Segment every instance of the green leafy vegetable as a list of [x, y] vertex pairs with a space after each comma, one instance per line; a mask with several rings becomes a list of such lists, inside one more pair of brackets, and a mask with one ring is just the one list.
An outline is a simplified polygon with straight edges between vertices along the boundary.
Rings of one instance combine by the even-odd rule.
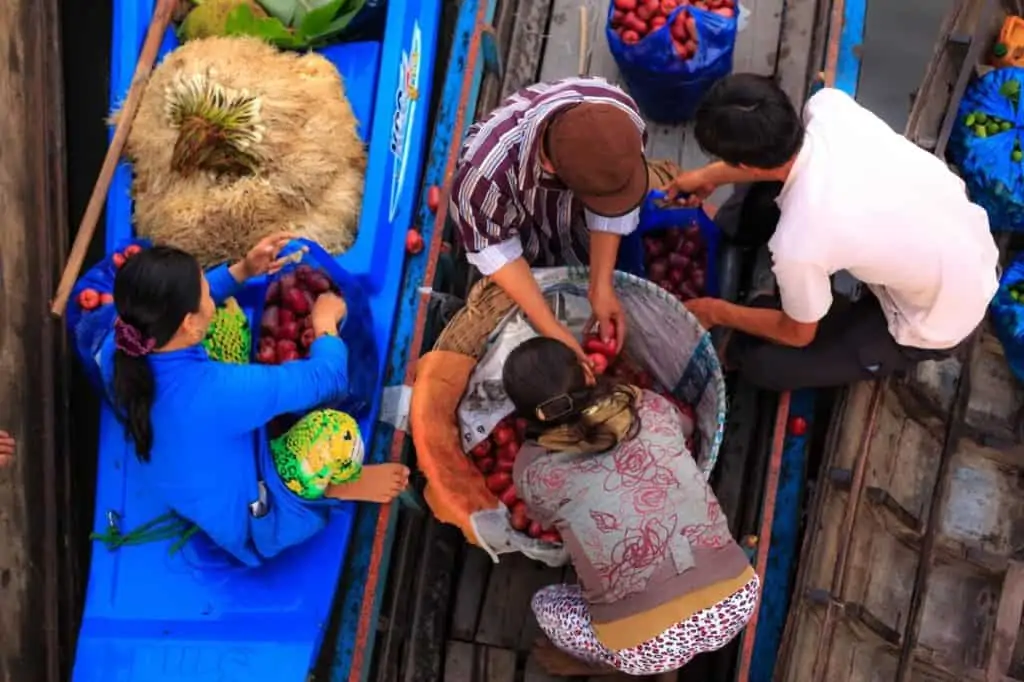
[[305, 49], [329, 43], [341, 34], [365, 5], [366, 0], [256, 0], [270, 16], [258, 17], [249, 6], [241, 6], [232, 11], [227, 20], [226, 31], [228, 35], [257, 37], [283, 49]]

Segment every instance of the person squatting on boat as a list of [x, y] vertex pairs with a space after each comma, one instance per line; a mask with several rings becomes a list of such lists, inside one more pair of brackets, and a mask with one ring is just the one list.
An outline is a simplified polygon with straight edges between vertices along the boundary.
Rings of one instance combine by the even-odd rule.
[[[292, 235], [280, 234], [264, 238], [242, 261], [203, 273], [194, 256], [175, 248], [156, 246], [141, 251], [119, 268], [114, 285], [115, 328], [100, 352], [100, 368], [111, 398], [141, 465], [147, 494], [161, 498], [176, 514], [194, 523], [217, 544], [243, 562], [254, 564], [305, 538], [323, 525], [298, 523], [305, 512], [301, 505], [326, 498], [387, 503], [406, 487], [409, 470], [400, 464], [362, 466], [362, 443], [355, 419], [335, 410], [313, 409], [344, 397], [348, 389], [348, 350], [336, 332], [347, 311], [342, 297], [326, 293], [317, 299], [310, 318], [316, 335], [307, 359], [276, 365], [240, 364], [212, 360], [225, 355], [203, 345], [218, 305], [237, 292], [248, 279], [278, 270], [283, 264], [276, 256]], [[261, 495], [256, 437], [260, 428], [279, 415], [313, 410], [270, 445], [277, 472], [296, 500], [271, 500], [266, 509], [252, 510]], [[223, 338], [219, 342], [239, 346], [238, 339]], [[241, 324], [240, 333], [249, 334], [247, 324]]]
[[492, 114], [470, 127], [450, 189], [449, 209], [470, 263], [486, 277], [477, 287], [498, 286], [522, 309], [539, 333], [560, 340], [585, 359], [580, 342], [554, 317], [530, 271], [530, 267], [590, 265], [589, 298], [601, 337], [607, 341], [614, 333], [621, 348], [627, 323], [611, 282], [621, 238], [633, 232], [638, 224], [640, 207], [651, 183], [643, 149], [646, 142], [645, 124], [634, 101], [620, 89], [599, 78], [572, 78], [532, 85], [510, 96]]
[[[733, 541], [725, 516], [684, 441], [693, 426], [671, 403], [657, 394], [605, 378], [596, 378], [567, 345], [553, 339], [538, 336], [513, 349], [503, 368], [503, 385], [519, 416], [527, 421], [527, 440], [514, 461], [513, 481], [532, 518], [562, 534], [580, 585], [556, 584], [536, 592], [531, 603], [541, 628], [556, 648], [587, 664], [642, 676], [679, 669], [697, 654], [722, 648], [744, 628], [758, 604], [759, 580], [742, 549]], [[566, 674], [587, 674], [549, 648], [537, 651], [549, 669]]]
[[[736, 229], [741, 238], [745, 230], [765, 231], [781, 301], [757, 291], [746, 306], [712, 298], [695, 299], [685, 304], [707, 328], [722, 326], [736, 331], [725, 350], [725, 363], [758, 387], [781, 390], [842, 385], [908, 370], [921, 361], [949, 356], [979, 326], [998, 287], [997, 252], [985, 210], [969, 201], [964, 184], [941, 160], [912, 143], [840, 90], [825, 87], [808, 99], [801, 118], [785, 93], [768, 77], [736, 73], [714, 84], [697, 108], [694, 131], [701, 148], [720, 161], [680, 174], [666, 188], [672, 198], [686, 193], [689, 204], [699, 203], [720, 185], [734, 183], [775, 183], [751, 186], [745, 218]], [[868, 287], [863, 296], [849, 305], [834, 304], [830, 277], [843, 269]]]

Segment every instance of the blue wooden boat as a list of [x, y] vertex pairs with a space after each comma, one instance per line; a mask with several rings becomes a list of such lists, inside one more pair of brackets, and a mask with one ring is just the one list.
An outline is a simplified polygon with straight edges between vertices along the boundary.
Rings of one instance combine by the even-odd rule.
[[[372, 552], [372, 541], [353, 527], [358, 512], [351, 503], [334, 510], [328, 528], [304, 546], [293, 548], [259, 569], [246, 570], [227, 565], [200, 538], [189, 542], [181, 552], [169, 553], [170, 540], [125, 546], [115, 551], [94, 547], [73, 675], [75, 682], [235, 681], [303, 682], [318, 661], [344, 563]], [[390, 0], [383, 33], [378, 39], [330, 46], [321, 52], [338, 67], [370, 152], [358, 241], [337, 262], [358, 280], [369, 297], [381, 380], [370, 411], [361, 424], [374, 460], [380, 460], [390, 444], [390, 432], [377, 428], [386, 377], [394, 373], [388, 350], [400, 322], [395, 310], [410, 297], [402, 292], [406, 232], [414, 222], [428, 128], [435, 54], [441, 13], [440, 0]], [[94, 528], [100, 531], [113, 523], [129, 530], [164, 513], [135, 482], [139, 467], [111, 410], [102, 408]], [[110, 90], [111, 105], [115, 107], [127, 92], [155, 0], [115, 0]], [[106, 253], [111, 253], [132, 236], [130, 187], [131, 167], [121, 164], [107, 200]], [[359, 590], [372, 576], [364, 572], [346, 580], [345, 591]], [[161, 50], [165, 54], [176, 46], [176, 37], [168, 31]], [[354, 625], [343, 622], [338, 637], [343, 640]]]

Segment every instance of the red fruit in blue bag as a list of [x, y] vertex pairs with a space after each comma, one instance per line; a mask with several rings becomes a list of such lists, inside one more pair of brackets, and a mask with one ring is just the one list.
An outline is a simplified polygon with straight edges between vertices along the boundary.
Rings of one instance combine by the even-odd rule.
[[637, 0], [614, 0], [614, 5], [616, 9], [622, 11], [623, 13], [635, 10], [637, 6]]
[[306, 293], [294, 287], [285, 287], [282, 283], [282, 292], [281, 299], [283, 307], [289, 309], [296, 315], [307, 315], [311, 309], [311, 305]]
[[313, 329], [307, 328], [302, 331], [300, 341], [302, 347], [308, 349], [315, 341], [317, 337]]
[[295, 341], [288, 339], [279, 339], [276, 343], [276, 353], [277, 361], [281, 363], [301, 359]]
[[332, 285], [329, 279], [322, 273], [314, 271], [307, 278], [306, 283], [309, 291], [314, 294], [326, 293], [332, 289]]
[[281, 340], [299, 341], [300, 331], [299, 324], [294, 321], [291, 321], [280, 325], [279, 326], [278, 334], [275, 337]]
[[277, 364], [276, 345], [274, 338], [264, 337], [259, 342], [256, 361], [262, 364]]
[[667, 22], [666, 18], [662, 16], [655, 16], [650, 20], [649, 25], [650, 29], [652, 32], [664, 26]]
[[271, 336], [276, 338], [278, 334], [278, 329], [280, 324], [279, 311], [279, 307], [272, 305], [265, 306], [265, 308], [261, 317], [261, 329]]
[[268, 303], [272, 302], [276, 303], [280, 296], [280, 282], [276, 280], [271, 282], [268, 286], [265, 299]]
[[100, 304], [100, 295], [95, 289], [85, 288], [78, 294], [77, 301], [79, 307], [86, 311], [90, 311], [96, 309]]
[[289, 272], [281, 275], [277, 281], [280, 289], [280, 293], [283, 297], [287, 290], [295, 288], [297, 284], [297, 279], [294, 273]]

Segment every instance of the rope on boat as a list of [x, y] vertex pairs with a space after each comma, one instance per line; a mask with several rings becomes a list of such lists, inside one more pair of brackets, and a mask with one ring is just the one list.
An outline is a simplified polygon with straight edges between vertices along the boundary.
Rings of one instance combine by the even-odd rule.
[[169, 540], [175, 540], [168, 549], [169, 554], [173, 555], [182, 549], [189, 540], [198, 530], [198, 526], [184, 519], [172, 512], [168, 512], [126, 532], [122, 532], [120, 526], [120, 515], [112, 510], [108, 515], [108, 528], [105, 533], [90, 533], [90, 540], [103, 542], [109, 551], [114, 551], [125, 546], [138, 545]]

